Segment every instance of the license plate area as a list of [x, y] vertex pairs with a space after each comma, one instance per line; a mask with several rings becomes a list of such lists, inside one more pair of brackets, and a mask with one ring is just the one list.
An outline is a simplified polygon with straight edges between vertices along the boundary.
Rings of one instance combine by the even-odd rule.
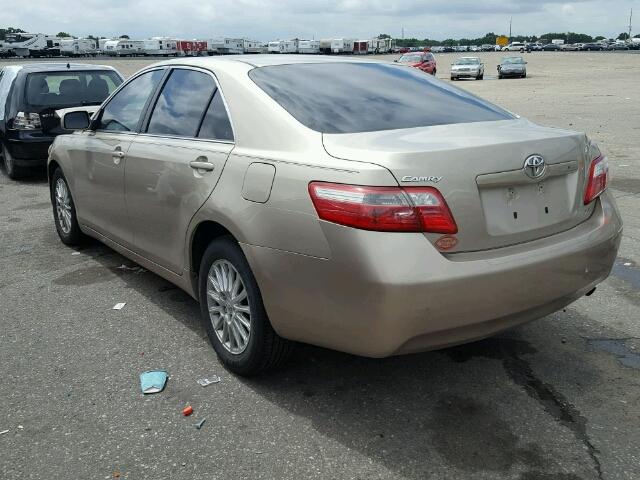
[[504, 185], [480, 188], [480, 194], [486, 223], [487, 233], [493, 236], [507, 235], [545, 228], [557, 224], [563, 223], [571, 218], [576, 210], [576, 189], [577, 173], [567, 175], [552, 177], [536, 183], [516, 184], [509, 186]]

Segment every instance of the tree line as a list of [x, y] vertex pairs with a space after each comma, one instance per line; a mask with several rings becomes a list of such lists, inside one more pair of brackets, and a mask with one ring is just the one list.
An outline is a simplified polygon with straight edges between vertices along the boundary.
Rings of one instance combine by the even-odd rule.
[[[496, 45], [496, 40], [500, 35], [490, 32], [479, 38], [461, 38], [457, 39], [451, 38], [444, 40], [436, 40], [427, 38], [423, 39], [412, 38], [398, 39], [396, 41], [397, 46], [402, 47], [433, 46], [480, 45], [487, 44]], [[538, 36], [534, 35], [528, 36], [517, 35], [510, 38], [510, 42], [534, 42], [549, 43], [554, 39], [562, 39], [567, 43], [571, 44], [576, 43], [589, 43], [607, 39], [603, 36], [598, 36], [592, 37], [591, 35], [572, 32], [566, 32], [562, 33], [548, 33]], [[617, 36], [617, 40], [628, 40], [629, 34], [624, 32]], [[390, 38], [389, 34], [381, 34], [378, 38]], [[634, 37], [640, 39], [640, 33]]]

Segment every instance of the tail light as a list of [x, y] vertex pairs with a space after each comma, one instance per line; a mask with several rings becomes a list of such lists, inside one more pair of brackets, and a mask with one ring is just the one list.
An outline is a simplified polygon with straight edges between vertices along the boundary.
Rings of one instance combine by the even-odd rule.
[[457, 225], [445, 200], [437, 189], [430, 187], [380, 187], [362, 186], [317, 182], [312, 182], [309, 186], [309, 192], [313, 203], [320, 218], [330, 222], [366, 230], [393, 232], [429, 232], [447, 234], [458, 233]]
[[39, 114], [33, 113], [18, 112], [16, 116], [13, 121], [12, 128], [19, 130], [33, 130], [41, 128], [41, 122]]
[[608, 183], [609, 175], [608, 160], [606, 156], [600, 155], [592, 160], [588, 174], [587, 182], [584, 194], [584, 204], [586, 205], [590, 203], [600, 195], [606, 188]]

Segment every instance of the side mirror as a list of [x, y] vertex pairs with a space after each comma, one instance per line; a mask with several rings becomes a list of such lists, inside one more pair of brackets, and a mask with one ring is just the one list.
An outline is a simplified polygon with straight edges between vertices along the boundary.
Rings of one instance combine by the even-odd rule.
[[63, 128], [67, 130], [82, 130], [88, 128], [90, 123], [89, 113], [85, 111], [72, 111], [65, 114], [63, 118]]

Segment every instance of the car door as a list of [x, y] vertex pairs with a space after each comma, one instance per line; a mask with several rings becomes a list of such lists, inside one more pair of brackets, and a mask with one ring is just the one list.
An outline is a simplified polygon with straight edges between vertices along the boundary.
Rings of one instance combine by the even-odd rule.
[[190, 221], [215, 188], [234, 143], [233, 132], [222, 94], [212, 72], [188, 67], [175, 67], [170, 72], [150, 108], [142, 130], [129, 149], [125, 171], [125, 183], [127, 210], [134, 229], [134, 245], [137, 253], [175, 273], [182, 274], [186, 231]]
[[147, 105], [165, 73], [165, 69], [156, 69], [142, 73], [128, 82], [110, 98], [97, 114], [88, 130], [82, 132], [75, 142], [75, 148], [69, 149], [69, 153], [72, 164], [75, 202], [79, 221], [90, 228], [123, 245], [129, 247], [133, 245], [133, 232], [126, 211], [124, 189], [124, 173], [127, 160], [126, 156], [132, 141], [137, 134]]

